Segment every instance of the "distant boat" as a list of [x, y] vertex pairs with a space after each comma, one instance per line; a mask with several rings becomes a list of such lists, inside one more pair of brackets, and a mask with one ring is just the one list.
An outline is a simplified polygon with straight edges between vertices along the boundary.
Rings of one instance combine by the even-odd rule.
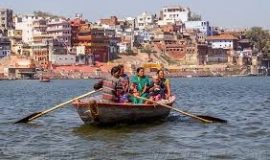
[[49, 77], [45, 77], [41, 76], [40, 78], [40, 82], [50, 82], [50, 78]]

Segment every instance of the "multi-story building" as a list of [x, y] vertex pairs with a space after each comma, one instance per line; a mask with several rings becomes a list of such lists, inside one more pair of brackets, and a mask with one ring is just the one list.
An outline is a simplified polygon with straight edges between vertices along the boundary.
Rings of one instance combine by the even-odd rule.
[[39, 67], [44, 68], [48, 68], [49, 66], [49, 44], [34, 44], [30, 45], [30, 56], [36, 63], [38, 68]]
[[12, 29], [13, 27], [13, 10], [4, 8], [0, 8], [0, 30], [4, 31], [5, 30]]
[[110, 56], [109, 47], [109, 38], [105, 36], [105, 34], [104, 29], [97, 28], [93, 28], [91, 24], [87, 23], [79, 18], [74, 19], [70, 21], [70, 22], [72, 29], [72, 45], [75, 46], [84, 46], [85, 51], [84, 52], [86, 57], [90, 57], [94, 59], [94, 61], [108, 62]]
[[188, 29], [192, 29], [197, 30], [202, 33], [206, 35], [211, 35], [211, 28], [208, 21], [188, 21], [183, 24], [185, 24], [185, 28]]
[[119, 24], [118, 19], [116, 16], [111, 16], [110, 18], [100, 19], [100, 24], [103, 25], [111, 26], [115, 26]]
[[17, 49], [16, 48], [18, 45], [19, 44], [22, 42], [22, 31], [20, 30], [10, 29], [12, 30], [8, 30], [8, 38], [10, 39], [11, 45], [11, 51], [16, 54], [19, 54]]
[[236, 42], [237, 38], [231, 35], [227, 34], [220, 34], [222, 35], [209, 36], [207, 39], [208, 44], [209, 44], [212, 49], [228, 49], [232, 50], [236, 48]]
[[90, 24], [86, 24], [86, 21], [81, 18], [77, 17], [78, 18], [73, 19], [70, 21], [69, 21], [71, 28], [71, 45], [74, 46], [78, 45], [79, 41], [78, 38], [78, 34], [80, 31], [82, 26], [89, 25], [90, 27]]
[[0, 37], [0, 59], [6, 56], [8, 56], [11, 52], [11, 47], [9, 39], [5, 37]]
[[142, 30], [148, 28], [152, 28], [154, 24], [155, 19], [154, 15], [148, 14], [147, 12], [143, 12], [143, 13], [138, 16], [137, 15], [136, 22], [136, 28], [139, 28], [137, 29]]
[[45, 19], [41, 17], [31, 16], [25, 16], [21, 17], [16, 17], [15, 20], [15, 28], [18, 30], [22, 30], [22, 40], [23, 42], [28, 44], [41, 43], [46, 43], [46, 41], [50, 38], [47, 34], [46, 31], [47, 27], [47, 23]]
[[50, 19], [47, 23], [47, 29], [46, 29], [48, 36], [52, 37], [53, 39], [57, 39], [58, 41], [59, 42], [66, 46], [71, 46], [71, 27], [68, 21], [64, 20], [66, 19], [56, 18], [58, 19]]
[[190, 12], [189, 8], [187, 8], [180, 6], [170, 6], [168, 7], [163, 7], [161, 11], [160, 12], [160, 20], [158, 22], [159, 26], [160, 25], [174, 24], [180, 22], [184, 22], [188, 21], [189, 16], [189, 12]]

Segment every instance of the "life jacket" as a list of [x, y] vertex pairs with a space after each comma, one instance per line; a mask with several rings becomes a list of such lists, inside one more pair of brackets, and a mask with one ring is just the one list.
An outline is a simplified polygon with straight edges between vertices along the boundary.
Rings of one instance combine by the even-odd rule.
[[117, 79], [113, 77], [105, 79], [103, 81], [103, 90], [102, 94], [103, 100], [113, 102], [118, 102], [119, 100], [119, 95], [117, 90], [118, 82], [119, 84], [119, 79]]

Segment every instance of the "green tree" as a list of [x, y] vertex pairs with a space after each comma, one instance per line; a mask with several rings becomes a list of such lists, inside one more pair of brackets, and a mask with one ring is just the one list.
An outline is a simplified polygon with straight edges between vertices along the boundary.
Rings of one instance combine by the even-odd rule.
[[245, 33], [245, 36], [250, 40], [252, 45], [256, 48], [257, 48], [259, 52], [261, 52], [269, 57], [270, 57], [270, 52], [269, 54], [270, 48], [270, 34], [268, 30], [264, 30], [263, 28], [259, 27], [253, 27]]
[[34, 16], [36, 16], [46, 18], [46, 17], [55, 18], [63, 18], [63, 16], [60, 16], [52, 14], [47, 12], [39, 11], [35, 11], [33, 12]]
[[201, 15], [195, 14], [197, 13], [189, 12], [188, 15], [188, 20], [191, 21], [201, 21], [202, 20]]

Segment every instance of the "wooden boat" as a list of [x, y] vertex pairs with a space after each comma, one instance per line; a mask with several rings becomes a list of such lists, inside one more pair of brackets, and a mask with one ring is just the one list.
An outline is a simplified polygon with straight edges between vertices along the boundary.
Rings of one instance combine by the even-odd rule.
[[[120, 103], [109, 103], [103, 102], [98, 98], [84, 99], [74, 102], [73, 105], [76, 109], [79, 115], [83, 122], [87, 124], [102, 125], [106, 124], [127, 123], [132, 123], [149, 121], [161, 119], [166, 118], [169, 114], [171, 109], [166, 108], [156, 104], [142, 104]], [[166, 104], [172, 106], [175, 101], [175, 97], [173, 96], [168, 100], [162, 100], [160, 103]], [[93, 104], [93, 100], [95, 100], [94, 102]]]
[[50, 82], [50, 78], [48, 77], [41, 77], [40, 80], [40, 82]]

